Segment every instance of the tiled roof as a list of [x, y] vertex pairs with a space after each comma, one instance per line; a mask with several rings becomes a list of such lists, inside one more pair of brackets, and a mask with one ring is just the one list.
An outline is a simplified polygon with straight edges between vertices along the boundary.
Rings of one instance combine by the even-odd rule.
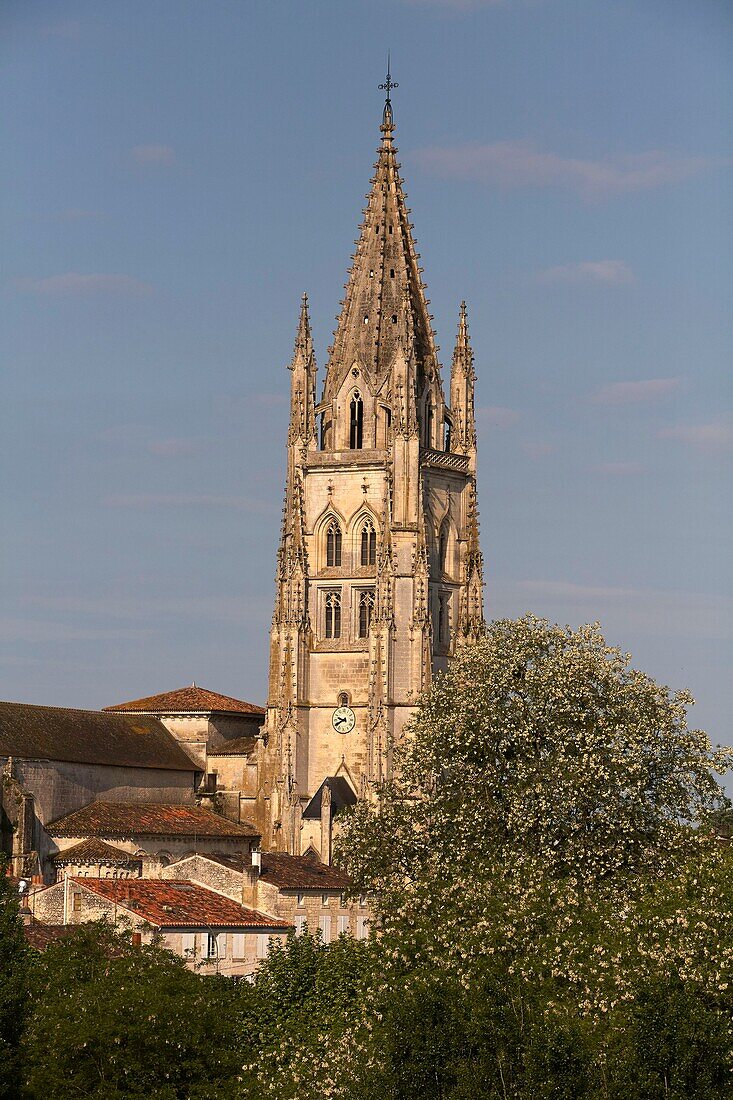
[[333, 866], [329, 866], [307, 856], [296, 856], [283, 853], [261, 852], [261, 876], [262, 880], [280, 888], [297, 890], [301, 889], [344, 890], [350, 886], [351, 880], [344, 872]]
[[139, 859], [124, 850], [96, 838], [91, 838], [59, 852], [52, 856], [53, 862], [58, 863], [122, 863], [139, 862]]
[[303, 811], [303, 817], [307, 819], [317, 819], [321, 817], [322, 794], [325, 787], [330, 788], [331, 798], [331, 810], [332, 816], [337, 814], [341, 810], [356, 803], [357, 797], [348, 781], [342, 776], [326, 777]]
[[234, 738], [219, 745], [208, 749], [208, 756], [231, 755], [248, 755], [253, 751], [256, 741], [254, 735], [247, 735]]
[[23, 926], [24, 935], [29, 946], [39, 951], [43, 951], [51, 944], [71, 933], [74, 929], [74, 925], [43, 924], [34, 921]]
[[0, 702], [0, 756], [74, 762], [194, 771], [196, 767], [174, 738], [157, 718], [150, 716], [133, 717], [100, 712]]
[[112, 802], [96, 801], [47, 825], [46, 830], [51, 836], [80, 837], [126, 838], [138, 835], [155, 835], [197, 837], [244, 838], [259, 835], [253, 825], [236, 823], [199, 806], [173, 805], [168, 804]]
[[172, 714], [183, 713], [217, 713], [262, 716], [266, 714], [265, 709], [257, 705], [213, 692], [195, 685], [176, 690], [104, 708], [108, 712], [139, 712]]
[[142, 879], [112, 879], [72, 878], [73, 882], [88, 889], [102, 897], [134, 912], [148, 922], [159, 927], [231, 927], [290, 930], [293, 926], [289, 922], [246, 908], [229, 898], [189, 881], [177, 881]]

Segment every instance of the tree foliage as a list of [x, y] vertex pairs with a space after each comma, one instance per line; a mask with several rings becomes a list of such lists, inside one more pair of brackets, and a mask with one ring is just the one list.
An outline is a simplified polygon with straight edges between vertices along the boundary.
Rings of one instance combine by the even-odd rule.
[[0, 856], [0, 1097], [11, 1100], [20, 1095], [21, 1071], [19, 1048], [25, 1017], [27, 986], [28, 956], [19, 915], [18, 891], [7, 875], [7, 862]]
[[156, 946], [137, 947], [102, 923], [81, 925], [37, 957], [31, 980], [31, 1012], [24, 1038], [27, 1095], [44, 1099], [67, 1100], [81, 1096], [103, 1100], [119, 1097], [176, 1100], [236, 1096], [237, 1082], [247, 1036], [237, 989], [223, 978], [202, 978], [187, 969], [179, 958]]

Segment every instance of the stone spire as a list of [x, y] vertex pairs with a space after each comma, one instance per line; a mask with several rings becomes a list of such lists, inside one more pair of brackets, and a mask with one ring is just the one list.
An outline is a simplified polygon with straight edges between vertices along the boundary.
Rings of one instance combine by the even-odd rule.
[[404, 301], [408, 304], [418, 391], [422, 389], [424, 376], [438, 372], [434, 335], [414, 240], [393, 141], [394, 126], [391, 103], [387, 98], [381, 128], [382, 139], [360, 230], [333, 343], [330, 349], [324, 391], [324, 400], [331, 400], [338, 391], [346, 375], [355, 365], [361, 369], [375, 392], [381, 389], [388, 376], [399, 347], [400, 329], [404, 335], [404, 323], [401, 317]]
[[473, 365], [473, 355], [470, 343], [467, 320], [466, 303], [461, 301], [457, 338], [452, 360], [450, 398], [451, 411], [453, 419], [452, 442], [452, 449], [468, 454], [476, 450], [476, 437], [474, 403], [474, 390], [476, 377]]
[[293, 356], [289, 369], [292, 373], [291, 388], [291, 409], [289, 433], [289, 443], [299, 442], [306, 445], [315, 440], [315, 402], [317, 369], [313, 346], [308, 309], [308, 299], [305, 292], [302, 297], [300, 315]]

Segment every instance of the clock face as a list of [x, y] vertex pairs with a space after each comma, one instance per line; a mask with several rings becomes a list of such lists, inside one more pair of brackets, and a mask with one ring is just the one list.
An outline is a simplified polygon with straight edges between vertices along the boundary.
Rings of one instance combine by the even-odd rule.
[[346, 734], [352, 731], [355, 725], [355, 715], [352, 709], [348, 706], [341, 706], [333, 711], [332, 718], [332, 723], [333, 727], [337, 732]]

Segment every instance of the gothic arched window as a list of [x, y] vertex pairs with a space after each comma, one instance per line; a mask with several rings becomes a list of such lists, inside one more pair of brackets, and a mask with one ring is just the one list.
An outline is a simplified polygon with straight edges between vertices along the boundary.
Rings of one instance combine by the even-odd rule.
[[326, 544], [326, 563], [328, 567], [340, 567], [342, 559], [342, 535], [340, 526], [336, 520], [332, 520], [329, 524], [327, 529]]
[[438, 548], [439, 566], [442, 573], [447, 573], [449, 527], [446, 519], [441, 526], [439, 536]]
[[449, 639], [449, 596], [446, 594], [439, 594], [438, 624], [438, 640], [440, 644], [444, 645], [448, 643]]
[[429, 395], [426, 400], [425, 411], [425, 421], [424, 442], [426, 447], [432, 447], [433, 435], [434, 412], [432, 402]]
[[451, 421], [446, 415], [445, 421], [444, 444], [444, 451], [447, 453], [451, 451], [452, 435], [452, 426]]
[[376, 532], [373, 524], [370, 519], [365, 520], [361, 529], [361, 539], [360, 560], [361, 566], [371, 566], [376, 564]]
[[374, 592], [371, 590], [365, 590], [360, 593], [359, 597], [358, 616], [358, 634], [359, 638], [367, 638], [369, 635], [370, 624], [374, 608]]
[[350, 402], [350, 449], [361, 449], [363, 445], [363, 402], [361, 396], [358, 391], [355, 391]]
[[326, 594], [325, 609], [325, 637], [328, 639], [336, 639], [340, 638], [341, 630], [341, 597], [339, 592], [330, 592]]

